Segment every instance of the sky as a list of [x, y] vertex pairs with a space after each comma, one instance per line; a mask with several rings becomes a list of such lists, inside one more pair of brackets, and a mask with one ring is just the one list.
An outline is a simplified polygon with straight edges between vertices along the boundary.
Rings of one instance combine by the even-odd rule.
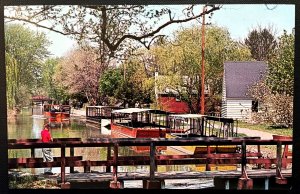
[[[295, 26], [295, 5], [281, 4], [275, 5], [255, 4], [251, 5], [241, 4], [222, 5], [224, 6], [219, 10], [215, 11], [211, 19], [206, 18], [206, 21], [218, 26], [222, 27], [227, 28], [232, 38], [238, 41], [245, 39], [250, 31], [258, 26], [265, 27], [271, 26], [279, 36], [282, 34], [285, 29], [288, 33], [292, 33], [292, 30]], [[67, 37], [53, 32], [49, 32], [45, 31], [47, 35], [52, 43], [49, 50], [53, 55], [58, 57], [62, 56], [76, 45], [74, 41]], [[163, 33], [170, 34], [174, 30], [178, 29], [179, 25], [172, 25], [164, 30]], [[182, 6], [183, 5], [168, 5], [168, 7], [173, 8], [178, 11], [179, 16]], [[199, 31], [201, 28], [201, 24], [195, 21], [193, 22], [185, 23], [182, 27], [187, 27], [193, 24], [199, 25]], [[199, 12], [202, 11], [202, 6], [199, 7]]]

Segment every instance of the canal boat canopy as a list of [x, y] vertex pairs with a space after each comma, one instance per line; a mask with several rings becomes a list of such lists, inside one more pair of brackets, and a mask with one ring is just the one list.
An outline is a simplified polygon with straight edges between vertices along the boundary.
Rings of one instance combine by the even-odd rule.
[[102, 119], [108, 119], [109, 121], [106, 122], [110, 122], [111, 116], [111, 112], [114, 110], [121, 109], [121, 107], [115, 106], [111, 106], [105, 105], [107, 106], [86, 106], [86, 124], [92, 127], [101, 129], [102, 126], [104, 126], [109, 129], [111, 128], [110, 123], [108, 124], [102, 125]]
[[204, 136], [203, 131], [203, 127], [204, 119], [205, 115], [199, 114], [172, 114], [168, 116], [168, 122], [170, 127], [168, 132], [174, 135], [183, 137], [184, 136], [190, 137], [195, 136]]
[[146, 108], [128, 108], [126, 109], [113, 110], [112, 113], [112, 123], [125, 125], [129, 127], [147, 127], [145, 126], [152, 127], [162, 127], [166, 128], [168, 126], [167, 123], [167, 118], [168, 112], [165, 111]]
[[[152, 109], [144, 108], [128, 108], [126, 109], [112, 110], [111, 127], [111, 137], [114, 138], [165, 138], [168, 126], [167, 121], [167, 117], [168, 113], [164, 111]], [[150, 147], [148, 146], [135, 146], [131, 148], [136, 152], [142, 152], [149, 151]], [[158, 146], [157, 151], [165, 150], [167, 146]]]
[[86, 115], [87, 119], [110, 119], [111, 117], [111, 112], [114, 110], [122, 109], [120, 108], [122, 107], [110, 106], [86, 106]]
[[199, 114], [170, 114], [168, 117], [168, 121], [169, 127], [168, 132], [172, 135], [183, 137], [203, 137], [207, 136], [212, 137], [226, 138], [231, 137], [237, 137], [237, 120], [230, 118], [226, 118], [220, 117], [210, 116]]
[[38, 105], [42, 105], [42, 106], [46, 103], [51, 103], [56, 100], [52, 99], [54, 98], [50, 98], [46, 96], [38, 95], [36, 96], [32, 96], [31, 101], [32, 105], [36, 104]]

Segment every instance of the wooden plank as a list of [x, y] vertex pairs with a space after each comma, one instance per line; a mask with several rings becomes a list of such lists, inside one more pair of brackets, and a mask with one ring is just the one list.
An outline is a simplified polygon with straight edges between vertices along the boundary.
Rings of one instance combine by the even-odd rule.
[[[150, 146], [151, 143], [153, 143], [157, 146], [173, 146], [192, 145], [199, 146], [212, 145], [210, 146], [217, 145], [241, 145], [242, 142], [245, 141], [246, 145], [277, 145], [278, 140], [264, 140], [254, 139], [232, 138], [226, 138], [226, 139], [210, 137], [190, 137], [188, 138], [91, 138], [87, 141], [83, 142], [75, 141], [66, 141], [66, 147], [104, 147], [111, 146], [116, 143], [120, 146]], [[60, 145], [59, 142], [39, 143], [29, 142], [22, 142], [20, 143], [8, 143], [8, 149], [18, 149], [37, 148], [41, 148], [49, 145], [49, 147], [61, 147], [61, 143]], [[282, 145], [292, 145], [292, 140], [281, 140]]]
[[[40, 168], [49, 166], [49, 165], [53, 167], [60, 167], [61, 165], [61, 157], [53, 157], [54, 161], [52, 162], [43, 162], [43, 158], [9, 158], [8, 161], [8, 168], [11, 169], [20, 167], [27, 168]], [[83, 157], [81, 156], [75, 156], [71, 157], [66, 157], [66, 161], [68, 164], [69, 167], [74, 161], [82, 160]]]
[[[156, 165], [173, 165], [196, 164], [241, 164], [241, 158], [211, 158], [209, 161], [205, 158], [193, 158], [171, 159], [166, 158], [160, 159], [155, 161]], [[41, 168], [50, 165], [54, 167], [60, 167], [61, 163], [59, 159], [57, 159], [53, 162], [48, 162], [48, 164], [42, 162], [42, 158], [36, 160], [32, 159], [25, 160], [21, 158], [9, 159], [9, 168], [15, 168], [19, 167], [28, 168]], [[81, 161], [82, 157], [78, 157], [66, 157], [66, 166], [82, 167], [87, 166], [111, 166], [115, 163], [111, 160], [107, 161]], [[145, 165], [150, 165], [150, 157], [141, 157], [137, 160], [130, 157], [132, 159], [127, 159], [125, 157], [121, 159], [118, 159], [117, 164], [119, 166]], [[253, 159], [247, 159], [247, 164], [276, 164], [276, 159], [258, 158]], [[291, 163], [293, 159], [286, 159], [287, 163]]]
[[[173, 171], [171, 172], [155, 172], [155, 180], [178, 179], [188, 179], [211, 178], [218, 177], [223, 178], [240, 178], [240, 171], [203, 171], [199, 172], [199, 171], [195, 172], [187, 171]], [[108, 181], [112, 180], [112, 173], [100, 172], [98, 173], [82, 173], [66, 174], [66, 182], [95, 182]], [[149, 180], [149, 172], [118, 172], [118, 180]], [[276, 177], [276, 172], [274, 168], [270, 170], [248, 170], [247, 172], [249, 178], [263, 178]], [[291, 177], [292, 173], [291, 169], [287, 170], [283, 170], [282, 173], [284, 177]]]
[[[41, 139], [8, 139], [8, 143], [38, 143], [42, 142]], [[83, 140], [80, 138], [53, 138], [53, 142], [64, 142], [69, 141], [74, 142], [72, 141], [80, 142]]]
[[[201, 164], [225, 164], [229, 165], [240, 164], [241, 162], [241, 158], [212, 158], [208, 160], [205, 158], [187, 158], [185, 159], [171, 159], [155, 160], [155, 164], [158, 165], [175, 165], [196, 164], [194, 165]], [[85, 167], [92, 166], [111, 166], [115, 165], [113, 160], [106, 161], [90, 161], [74, 160], [68, 161], [67, 159], [66, 165], [68, 166], [81, 167], [87, 166]], [[131, 159], [118, 159], [117, 164], [117, 166], [124, 166], [145, 165], [150, 165], [150, 157], [145, 157], [144, 156], [145, 160], [142, 160], [143, 157], [140, 157], [139, 160]], [[276, 159], [258, 158], [254, 159], [247, 159], [247, 163], [250, 164], [276, 164]], [[23, 163], [19, 164], [24, 166], [28, 168], [43, 167], [43, 164], [32, 164], [31, 166], [27, 165], [27, 166]], [[56, 167], [60, 167], [60, 163], [58, 162], [54, 164]], [[292, 159], [286, 159], [287, 162], [290, 163], [292, 162]]]

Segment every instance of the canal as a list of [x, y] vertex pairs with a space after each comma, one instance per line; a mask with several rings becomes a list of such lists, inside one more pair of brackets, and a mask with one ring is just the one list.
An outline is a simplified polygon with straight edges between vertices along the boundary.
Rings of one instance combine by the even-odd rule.
[[[8, 121], [8, 139], [17, 139], [40, 138], [40, 134], [44, 124], [46, 121], [42, 115], [32, 115], [32, 109], [22, 109], [21, 113], [18, 115], [12, 121]], [[89, 138], [93, 138], [110, 137], [108, 128], [102, 127], [102, 130], [86, 125], [85, 120], [78, 116], [72, 116], [70, 122], [70, 123], [51, 125], [50, 131], [53, 138], [82, 138], [82, 140]], [[165, 189], [198, 189], [202, 188], [213, 187], [213, 179], [195, 179], [193, 180], [165, 180]], [[75, 148], [75, 155], [83, 156], [83, 160], [105, 160], [107, 156], [107, 148], [98, 148]], [[194, 166], [180, 165], [175, 166], [158, 166], [158, 171], [189, 171], [194, 170]], [[119, 172], [149, 172], [149, 166], [122, 166], [117, 168]], [[10, 158], [23, 157], [30, 157], [30, 150], [9, 150], [8, 154]], [[146, 155], [142, 153], [136, 153], [128, 147], [119, 147], [119, 155]], [[124, 181], [124, 188], [142, 188], [142, 181]], [[39, 174], [43, 173], [43, 168], [37, 168], [35, 169], [21, 169], [22, 171], [29, 172], [33, 174]], [[105, 171], [105, 167], [91, 167], [91, 171], [100, 172]], [[60, 149], [54, 147], [53, 152], [53, 156], [60, 156]], [[42, 157], [41, 149], [35, 149], [35, 157]], [[60, 173], [60, 167], [56, 167], [52, 169], [54, 173]], [[74, 170], [79, 172], [83, 172], [83, 167], [75, 167]], [[71, 170], [66, 167], [67, 174]], [[67, 148], [67, 154], [70, 152]]]

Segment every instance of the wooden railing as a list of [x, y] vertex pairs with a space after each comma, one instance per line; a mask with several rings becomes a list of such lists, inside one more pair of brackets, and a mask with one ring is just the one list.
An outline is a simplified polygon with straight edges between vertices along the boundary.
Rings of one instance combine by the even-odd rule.
[[[48, 166], [61, 167], [61, 183], [65, 184], [65, 167], [84, 167], [85, 171], [92, 166], [106, 166], [107, 172], [112, 168], [112, 179], [115, 184], [118, 180], [117, 166], [125, 166], [150, 165], [149, 180], [155, 180], [155, 173], [157, 165], [171, 165], [194, 164], [241, 164], [241, 177], [248, 179], [246, 168], [247, 164], [276, 164], [276, 179], [280, 184], [284, 184], [287, 180], [281, 175], [282, 164], [292, 163], [292, 158], [283, 157], [291, 154], [282, 154], [283, 145], [292, 145], [292, 139], [275, 139], [265, 140], [253, 138], [229, 138], [225, 139], [213, 137], [196, 137], [194, 138], [170, 138], [172, 139], [163, 138], [93, 138], [82, 141], [79, 139], [56, 139], [52, 142], [47, 143], [43, 143], [38, 140], [31, 139], [27, 140], [8, 140], [8, 149], [34, 149], [47, 147], [50, 148], [60, 148], [61, 152], [61, 156], [56, 158], [55, 162], [48, 162], [44, 163], [39, 159], [34, 159], [34, 155], [26, 159], [15, 159], [9, 158], [9, 168], [25, 167], [26, 168], [38, 168]], [[240, 152], [234, 153], [228, 153], [224, 154], [216, 153], [177, 155], [161, 155], [155, 151], [157, 146], [202, 146], [235, 145], [240, 147]], [[79, 156], [74, 156], [74, 148], [83, 148], [85, 147], [106, 147], [108, 150], [107, 159], [94, 161], [84, 160]], [[249, 153], [246, 149], [247, 145], [276, 145], [276, 158], [262, 158], [260, 153]], [[149, 156], [119, 156], [118, 149], [123, 146], [150, 146]], [[70, 148], [73, 152], [70, 157], [66, 157], [66, 148]], [[113, 154], [111, 157], [111, 147], [113, 150]]]

